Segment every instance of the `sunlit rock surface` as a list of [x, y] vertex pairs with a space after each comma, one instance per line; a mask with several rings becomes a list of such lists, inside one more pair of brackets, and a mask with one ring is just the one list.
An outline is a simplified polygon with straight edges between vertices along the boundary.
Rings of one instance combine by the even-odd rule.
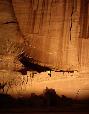
[[[0, 0], [0, 93], [5, 93], [10, 94], [16, 96], [20, 96], [27, 95], [33, 92], [38, 94], [43, 92], [46, 87], [55, 89], [59, 95], [64, 95], [75, 98], [81, 98], [89, 96], [89, 38], [89, 0]], [[24, 65], [21, 61], [23, 53], [29, 59], [24, 60], [25, 66], [29, 61], [34, 63], [51, 68], [51, 70], [56, 70], [51, 72], [51, 75], [47, 74], [51, 71], [45, 72], [37, 73], [37, 71], [25, 71], [28, 73], [24, 75], [17, 71], [23, 70]], [[27, 67], [26, 70], [30, 70]], [[61, 72], [55, 72], [59, 70]]]
[[75, 73], [64, 73], [52, 71], [51, 74], [51, 78], [48, 74], [48, 72], [45, 72], [34, 74], [34, 76], [32, 71], [28, 71], [27, 74], [28, 75], [22, 75], [21, 73], [8, 71], [3, 70], [1, 71], [0, 72], [0, 93], [4, 93], [9, 94], [15, 97], [19, 97], [31, 95], [29, 94], [34, 93], [38, 95], [43, 93], [43, 92], [46, 88], [46, 87], [50, 89], [53, 88], [59, 96], [64, 95], [71, 98], [76, 99], [80, 99], [89, 98], [89, 74], [85, 75], [87, 74], [82, 73], [82, 74], [77, 72]]
[[33, 62], [39, 64], [43, 66], [48, 66], [53, 69], [58, 70], [81, 70], [87, 71], [89, 67], [88, 49], [89, 43], [88, 39], [89, 37], [89, 21], [88, 23], [89, 17], [89, 8], [88, 6], [89, 0], [24, 0], [11, 0], [0, 0], [0, 16], [0, 38], [1, 36], [0, 41], [1, 46], [0, 49], [0, 53], [5, 54], [20, 53], [22, 50], [22, 47], [25, 53], [29, 58], [33, 58]]
[[18, 25], [17, 24], [13, 9], [12, 5], [11, 0], [0, 0], [0, 69], [7, 69], [11, 70], [9, 69], [14, 70], [18, 68], [14, 66], [16, 66], [15, 62], [16, 63], [20, 66], [21, 66], [21, 63], [16, 59], [18, 54], [21, 53], [22, 49], [23, 49], [21, 45], [22, 45], [22, 38], [20, 34]]
[[76, 70], [74, 69], [83, 70], [88, 70], [87, 68], [89, 67], [88, 62], [89, 58], [88, 57], [89, 50], [88, 49], [89, 39], [88, 41], [89, 35], [89, 21], [88, 23], [89, 17], [89, 9], [88, 5], [89, 1], [87, 0], [24, 0], [13, 0], [13, 6], [18, 23], [21, 31], [23, 35], [26, 42], [27, 47], [26, 50], [25, 50], [28, 56], [33, 58], [37, 63], [42, 65], [49, 66], [52, 68], [59, 69], [64, 69], [64, 70], [69, 69]]

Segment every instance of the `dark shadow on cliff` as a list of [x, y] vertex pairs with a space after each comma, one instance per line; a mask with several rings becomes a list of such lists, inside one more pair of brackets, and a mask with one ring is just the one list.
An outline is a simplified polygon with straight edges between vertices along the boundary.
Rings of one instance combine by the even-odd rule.
[[38, 73], [43, 72], [48, 70], [52, 70], [50, 68], [43, 66], [40, 65], [36, 63], [33, 59], [26, 56], [25, 53], [23, 53], [18, 56], [19, 60], [24, 66], [24, 68], [19, 71], [23, 74], [27, 74], [25, 73], [30, 70], [33, 71], [31, 70], [35, 71], [40, 72]]
[[0, 94], [0, 109], [16, 108], [25, 109], [23, 108], [28, 108], [28, 110], [34, 108], [36, 108], [40, 110], [43, 109], [50, 109], [48, 108], [52, 109], [54, 108], [55, 110], [64, 111], [89, 111], [89, 99], [84, 100], [80, 101], [78, 100], [74, 100], [70, 98], [68, 98], [65, 96], [64, 95], [60, 96], [57, 95], [54, 89], [50, 89], [46, 88], [43, 93], [44, 94], [38, 95], [37, 95], [34, 93], [33, 92], [30, 96], [24, 97], [23, 97], [16, 99], [12, 97], [9, 95], [4, 94]]

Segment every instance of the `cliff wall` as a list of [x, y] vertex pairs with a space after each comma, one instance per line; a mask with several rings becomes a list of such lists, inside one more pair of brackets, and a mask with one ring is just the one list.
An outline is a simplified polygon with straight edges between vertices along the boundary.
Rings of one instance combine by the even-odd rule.
[[[21, 96], [25, 94], [29, 94], [32, 92], [41, 93], [46, 87], [53, 88], [57, 91], [59, 95], [62, 94], [75, 98], [77, 94], [81, 93], [80, 96], [82, 95], [84, 96], [89, 95], [89, 38], [89, 0], [0, 0], [0, 92], [2, 93], [13, 94], [17, 96]], [[35, 74], [33, 78], [33, 70], [31, 75], [28, 70], [27, 75], [22, 75], [20, 72], [14, 72], [23, 69], [23, 65], [19, 59], [20, 55], [24, 53], [28, 58], [26, 63], [30, 62], [40, 64], [38, 65], [47, 66], [55, 70], [60, 70], [61, 72], [55, 73], [53, 70], [51, 78], [47, 73], [48, 72], [43, 72]], [[74, 71], [72, 74], [67, 72]], [[76, 74], [76, 72], [80, 74]]]
[[28, 56], [33, 58], [37, 63], [43, 65], [48, 66], [55, 69], [72, 70], [87, 70], [89, 66], [88, 63], [88, 55], [89, 51], [88, 48], [89, 40], [88, 42], [89, 34], [89, 0], [24, 0], [13, 0], [12, 2], [15, 13], [21, 32], [22, 33], [27, 47], [26, 48], [25, 52]]

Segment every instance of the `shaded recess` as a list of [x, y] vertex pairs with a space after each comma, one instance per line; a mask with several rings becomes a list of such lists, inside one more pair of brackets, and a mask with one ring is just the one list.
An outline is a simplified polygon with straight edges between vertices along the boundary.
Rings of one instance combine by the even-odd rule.
[[23, 74], [27, 74], [27, 71], [36, 71], [40, 73], [40, 72], [44, 72], [48, 70], [52, 70], [50, 68], [43, 66], [39, 65], [36, 63], [34, 63], [34, 59], [30, 58], [24, 53], [23, 53], [18, 56], [19, 60], [24, 66], [24, 68], [19, 71]]
[[89, 30], [88, 17], [88, 12], [89, 14], [88, 8], [89, 0], [81, 0], [81, 4], [80, 15], [80, 38], [85, 38], [85, 39], [89, 38]]
[[[35, 71], [39, 73], [47, 71], [50, 71], [50, 74], [53, 69], [49, 67], [43, 66], [42, 66], [38, 64], [37, 63], [33, 58], [29, 58], [25, 53], [23, 53], [18, 56], [19, 60], [23, 65], [24, 67], [18, 71], [20, 72], [24, 75], [28, 74], [27, 73], [27, 71]], [[64, 72], [70, 73], [74, 73], [74, 71], [75, 71], [79, 72], [76, 70], [65, 70], [59, 69], [61, 70], [55, 70], [55, 72], [61, 72], [66, 73]]]

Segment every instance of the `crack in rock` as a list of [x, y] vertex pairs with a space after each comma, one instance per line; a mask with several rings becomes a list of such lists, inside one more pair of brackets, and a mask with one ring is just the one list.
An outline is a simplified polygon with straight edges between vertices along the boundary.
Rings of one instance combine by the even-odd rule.
[[73, 18], [74, 8], [74, 0], [73, 0], [72, 7], [71, 15], [70, 28], [70, 42], [71, 40], [71, 35], [73, 23], [72, 24], [73, 21], [72, 16]]
[[16, 21], [8, 21], [6, 22], [2, 23], [5, 24], [16, 23]]

